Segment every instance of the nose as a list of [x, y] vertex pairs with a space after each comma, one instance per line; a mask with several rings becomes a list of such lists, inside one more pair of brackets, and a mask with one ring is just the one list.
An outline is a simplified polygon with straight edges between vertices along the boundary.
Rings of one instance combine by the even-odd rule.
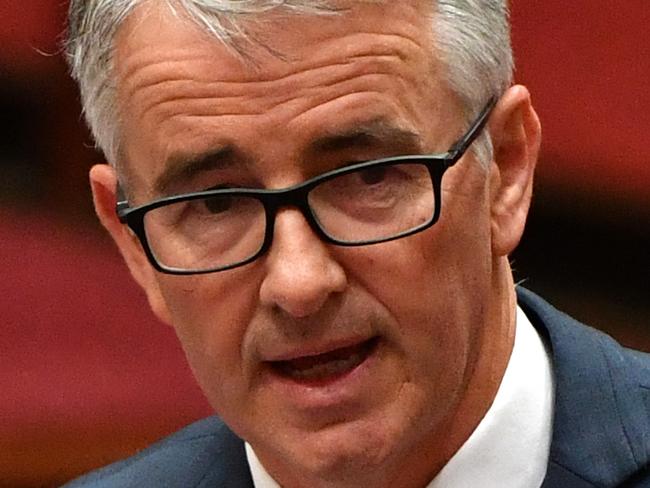
[[279, 309], [286, 314], [295, 318], [302, 318], [317, 313], [332, 295], [342, 292], [348, 283], [344, 268], [331, 256], [329, 248], [313, 231], [299, 210], [294, 208], [284, 208], [279, 211], [276, 217], [272, 245], [265, 258], [266, 272], [260, 290], [260, 299], [263, 305]]

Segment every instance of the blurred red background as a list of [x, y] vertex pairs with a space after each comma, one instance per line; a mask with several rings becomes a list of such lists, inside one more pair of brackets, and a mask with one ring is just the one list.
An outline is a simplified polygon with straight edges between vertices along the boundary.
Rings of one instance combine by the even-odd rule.
[[[87, 183], [88, 167], [102, 158], [92, 148], [80, 114], [77, 94], [58, 51], [67, 3], [49, 0], [4, 0], [0, 6], [0, 259], [3, 277], [0, 281], [0, 305], [4, 318], [0, 336], [0, 486], [54, 486], [84, 471], [129, 454], [165, 434], [210, 411], [194, 383], [171, 330], [156, 322], [113, 247], [94, 221]], [[606, 330], [625, 343], [650, 351], [648, 286], [650, 275], [650, 146], [647, 142], [650, 131], [650, 34], [650, 5], [646, 0], [604, 1], [516, 0], [512, 6], [513, 39], [517, 63], [516, 79], [529, 87], [543, 124], [544, 138], [534, 205], [525, 239], [513, 258], [517, 277], [579, 318]]]

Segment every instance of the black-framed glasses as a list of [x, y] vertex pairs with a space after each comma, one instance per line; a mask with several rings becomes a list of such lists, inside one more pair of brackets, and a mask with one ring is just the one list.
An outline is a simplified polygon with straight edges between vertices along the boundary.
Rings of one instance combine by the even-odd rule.
[[497, 99], [491, 99], [464, 135], [444, 154], [398, 156], [355, 164], [324, 173], [294, 186], [283, 189], [258, 189], [238, 188], [216, 189], [162, 198], [141, 206], [130, 208], [127, 200], [118, 201], [116, 210], [120, 221], [127, 224], [138, 237], [151, 264], [159, 271], [172, 274], [195, 274], [223, 271], [250, 263], [268, 250], [271, 245], [276, 214], [280, 208], [291, 206], [299, 209], [312, 229], [323, 241], [342, 246], [362, 246], [394, 240], [425, 230], [437, 222], [441, 209], [441, 183], [444, 173], [460, 159], [485, 126]]

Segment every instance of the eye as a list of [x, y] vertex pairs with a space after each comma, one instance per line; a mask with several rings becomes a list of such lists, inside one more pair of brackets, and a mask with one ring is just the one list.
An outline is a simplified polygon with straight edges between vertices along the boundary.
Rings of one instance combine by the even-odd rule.
[[206, 208], [210, 213], [215, 214], [223, 213], [232, 209], [233, 203], [233, 198], [231, 197], [220, 196], [218, 197], [208, 198], [204, 200], [204, 204]]
[[360, 172], [359, 176], [362, 182], [369, 185], [374, 185], [379, 183], [385, 180], [388, 171], [386, 167], [375, 167]]

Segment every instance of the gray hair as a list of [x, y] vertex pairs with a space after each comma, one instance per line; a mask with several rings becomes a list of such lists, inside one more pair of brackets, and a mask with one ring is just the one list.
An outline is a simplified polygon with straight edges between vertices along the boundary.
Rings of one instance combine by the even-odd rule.
[[[489, 98], [500, 96], [512, 82], [513, 61], [510, 41], [507, 0], [434, 0], [435, 10], [433, 29], [437, 54], [444, 67], [448, 86], [461, 102], [468, 120], [479, 112]], [[72, 75], [79, 84], [84, 113], [97, 145], [111, 163], [117, 163], [120, 154], [119, 113], [116, 100], [116, 89], [112, 63], [115, 35], [125, 19], [146, 0], [72, 0], [69, 7], [67, 53]], [[330, 14], [336, 11], [331, 0], [164, 0], [174, 13], [182, 14], [228, 46], [237, 50], [235, 39], [244, 34], [239, 19], [246, 18], [280, 7], [299, 14]], [[492, 146], [489, 137], [484, 133], [472, 148], [479, 160], [486, 165], [492, 158]]]

